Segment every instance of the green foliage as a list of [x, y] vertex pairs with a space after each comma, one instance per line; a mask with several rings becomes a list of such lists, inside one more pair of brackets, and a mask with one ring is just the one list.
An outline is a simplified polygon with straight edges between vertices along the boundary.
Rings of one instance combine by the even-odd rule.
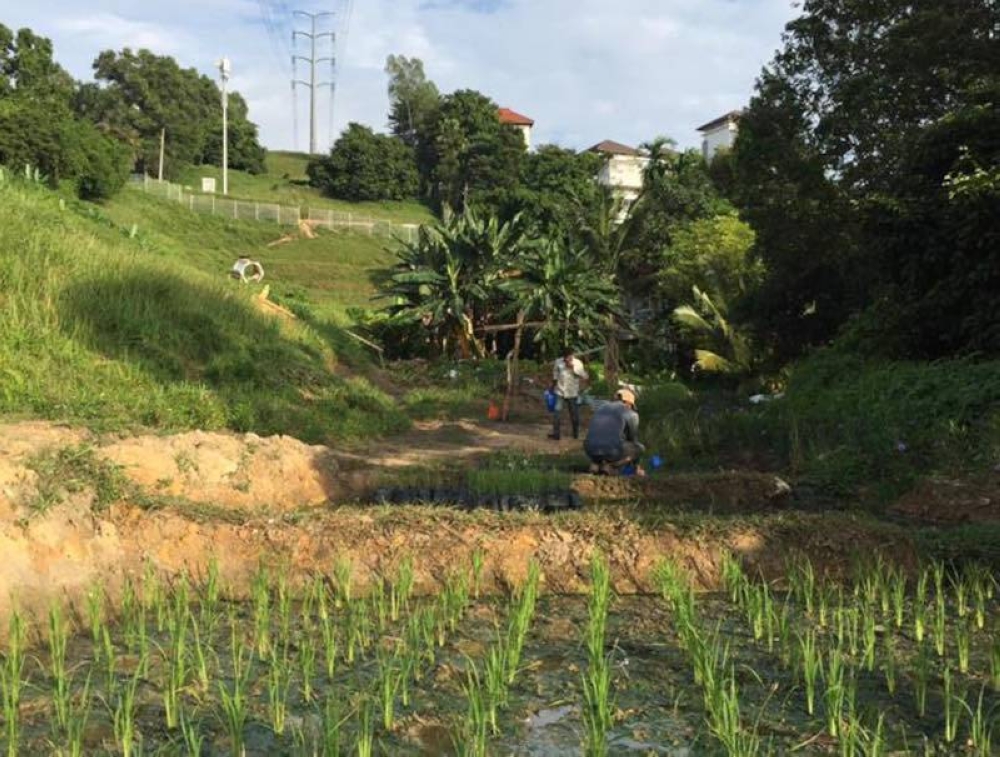
[[655, 391], [640, 396], [644, 442], [680, 466], [718, 465], [720, 460], [734, 462], [754, 460], [756, 464], [787, 468], [816, 485], [839, 494], [857, 494], [863, 488], [868, 497], [882, 499], [905, 491], [918, 477], [936, 471], [949, 472], [978, 469], [993, 464], [1000, 449], [1000, 367], [996, 362], [950, 361], [928, 364], [909, 362], [872, 362], [826, 349], [793, 367], [784, 398], [755, 407], [728, 392], [702, 392], [699, 396]]
[[524, 243], [523, 232], [516, 221], [502, 224], [495, 217], [484, 217], [470, 210], [434, 227], [421, 227], [417, 240], [404, 246], [400, 254], [400, 263], [389, 273], [382, 292], [383, 297], [392, 299], [388, 307], [394, 321], [406, 324], [422, 324], [446, 353], [449, 346], [456, 347], [463, 356], [485, 356], [485, 345], [477, 330], [493, 297], [493, 290], [501, 267], [505, 262], [516, 258]]
[[694, 350], [695, 360], [692, 369], [709, 373], [718, 373], [747, 379], [753, 373], [757, 360], [747, 337], [728, 320], [724, 301], [709, 296], [695, 285], [692, 289], [694, 306], [683, 305], [674, 309], [674, 318], [695, 337], [695, 343], [701, 345]]
[[396, 137], [376, 134], [369, 128], [352, 122], [336, 141], [329, 156], [316, 159], [309, 164], [307, 171], [312, 186], [319, 188], [331, 197], [352, 201], [402, 200], [414, 197], [418, 189], [418, 174], [413, 150]]

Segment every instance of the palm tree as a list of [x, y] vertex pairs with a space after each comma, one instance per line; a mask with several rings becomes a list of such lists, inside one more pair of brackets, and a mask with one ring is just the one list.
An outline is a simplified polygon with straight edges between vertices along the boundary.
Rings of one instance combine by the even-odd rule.
[[726, 306], [719, 297], [713, 298], [694, 285], [692, 289], [695, 301], [694, 306], [684, 305], [676, 308], [673, 312], [675, 319], [699, 338], [710, 349], [695, 349], [695, 358], [694, 368], [705, 372], [725, 374], [738, 377], [745, 377], [753, 372], [755, 359], [750, 342], [728, 319]]

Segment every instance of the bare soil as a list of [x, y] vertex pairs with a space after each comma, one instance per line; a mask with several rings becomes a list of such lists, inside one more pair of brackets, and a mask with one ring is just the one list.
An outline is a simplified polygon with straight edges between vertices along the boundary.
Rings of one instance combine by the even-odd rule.
[[932, 477], [921, 482], [891, 506], [889, 513], [916, 521], [939, 525], [953, 525], [965, 523], [977, 523], [1000, 522], [1000, 469], [971, 478]]
[[[547, 590], [572, 593], [584, 590], [589, 561], [595, 548], [607, 555], [619, 593], [643, 593], [653, 590], [652, 572], [663, 555], [682, 559], [703, 588], [717, 586], [722, 555], [733, 550], [770, 575], [781, 575], [788, 553], [806, 550], [819, 567], [839, 572], [860, 552], [888, 551], [903, 565], [916, 559], [913, 545], [904, 529], [839, 514], [780, 513], [759, 518], [669, 518], [670, 507], [701, 504], [704, 513], [745, 513], [785, 509], [788, 501], [787, 487], [772, 475], [749, 472], [673, 475], [668, 472], [647, 480], [579, 477], [576, 486], [587, 498], [622, 502], [556, 516], [533, 513], [506, 514], [417, 507], [338, 506], [362, 492], [371, 469], [474, 458], [514, 449], [530, 454], [574, 450], [580, 442], [547, 440], [543, 424], [426, 423], [405, 435], [365, 450], [348, 452], [304, 444], [294, 438], [196, 432], [166, 436], [101, 438], [83, 430], [33, 421], [0, 426], [0, 610], [1, 618], [14, 596], [24, 609], [40, 610], [55, 598], [76, 599], [95, 581], [103, 581], [113, 593], [123, 577], [149, 568], [168, 576], [186, 571], [197, 578], [214, 558], [233, 595], [240, 595], [260, 563], [284, 567], [293, 580], [331, 571], [339, 559], [351, 560], [360, 586], [412, 555], [419, 591], [434, 592], [452, 570], [468, 567], [475, 549], [485, 552], [484, 585], [501, 592], [520, 582], [531, 559], [540, 561]], [[124, 501], [99, 509], [96, 488], [83, 479], [43, 503], [38, 493], [60, 483], [44, 480], [53, 473], [38, 462], [55, 449], [89, 449], [94, 460], [112, 462], [131, 483]], [[656, 517], [642, 517], [642, 501], [656, 502]]]

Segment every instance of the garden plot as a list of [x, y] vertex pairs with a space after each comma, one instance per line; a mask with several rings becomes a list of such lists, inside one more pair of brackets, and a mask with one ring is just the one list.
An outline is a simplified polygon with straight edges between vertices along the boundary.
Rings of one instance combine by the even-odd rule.
[[36, 629], [13, 613], [0, 664], [3, 712], [2, 742], [7, 754], [373, 755], [754, 754], [991, 754], [994, 706], [1000, 701], [1000, 621], [994, 576], [972, 565], [956, 570], [934, 563], [911, 575], [881, 560], [856, 568], [853, 579], [835, 583], [820, 576], [805, 558], [789, 562], [786, 581], [772, 585], [749, 576], [734, 558], [725, 565], [725, 592], [697, 595], [683, 569], [665, 558], [657, 572], [658, 595], [615, 596], [606, 561], [594, 555], [585, 596], [547, 595], [541, 568], [532, 561], [522, 582], [504, 597], [483, 595], [485, 554], [477, 550], [468, 565], [455, 567], [434, 597], [414, 596], [415, 557], [403, 557], [362, 596], [356, 590], [352, 563], [336, 560], [328, 574], [294, 586], [280, 573], [260, 568], [244, 601], [231, 601], [214, 567], [200, 580], [181, 578], [169, 583], [151, 571], [125, 583], [120, 606], [112, 609], [99, 585], [73, 613], [54, 607]]

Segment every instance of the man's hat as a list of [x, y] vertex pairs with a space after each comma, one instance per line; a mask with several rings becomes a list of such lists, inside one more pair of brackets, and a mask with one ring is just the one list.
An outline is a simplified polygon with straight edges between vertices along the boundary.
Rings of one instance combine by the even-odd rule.
[[636, 398], [634, 393], [628, 389], [619, 389], [615, 396], [616, 399], [626, 403], [634, 407], [636, 403]]

